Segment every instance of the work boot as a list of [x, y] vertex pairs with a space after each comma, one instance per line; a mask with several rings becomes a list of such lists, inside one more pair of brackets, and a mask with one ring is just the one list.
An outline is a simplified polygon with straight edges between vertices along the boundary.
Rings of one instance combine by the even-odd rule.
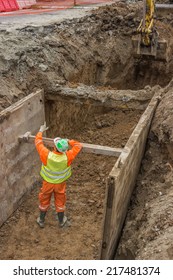
[[41, 227], [39, 228], [44, 228], [44, 224], [46, 213], [47, 212], [40, 211], [40, 215], [37, 219], [37, 224]]
[[70, 226], [70, 224], [67, 218], [64, 214], [64, 212], [61, 212], [57, 213], [58, 218], [60, 227], [69, 226]]

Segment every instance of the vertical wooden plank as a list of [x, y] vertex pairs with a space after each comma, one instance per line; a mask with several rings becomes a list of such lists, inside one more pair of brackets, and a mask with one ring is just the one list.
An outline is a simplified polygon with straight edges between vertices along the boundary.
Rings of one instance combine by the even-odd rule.
[[1, 151], [0, 162], [1, 166], [0, 173], [1, 186], [0, 191], [0, 225], [11, 215], [16, 208], [20, 199], [32, 186], [39, 178], [39, 159], [34, 145], [20, 144], [18, 140], [18, 135], [30, 129], [33, 133], [37, 132], [40, 126], [45, 121], [44, 102], [44, 95], [43, 91], [38, 91], [33, 93], [4, 110], [0, 114], [0, 143]]
[[159, 101], [159, 94], [156, 94], [152, 99], [147, 108], [141, 117], [137, 125], [129, 139], [123, 151], [117, 161], [110, 174], [108, 179], [107, 198], [106, 212], [105, 216], [103, 233], [101, 254], [100, 259], [113, 259], [115, 251], [117, 247], [124, 221], [126, 216], [129, 203], [131, 196], [139, 170], [145, 147], [148, 134], [152, 120], [154, 114]]

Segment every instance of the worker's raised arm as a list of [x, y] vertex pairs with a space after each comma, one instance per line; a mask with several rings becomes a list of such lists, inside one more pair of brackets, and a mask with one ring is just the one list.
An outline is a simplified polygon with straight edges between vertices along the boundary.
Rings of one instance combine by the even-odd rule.
[[47, 160], [49, 152], [49, 150], [44, 146], [42, 138], [42, 134], [46, 129], [47, 131], [47, 129], [44, 125], [40, 127], [40, 131], [37, 134], [35, 138], [35, 145], [38, 152], [41, 160], [44, 165], [47, 165]]
[[80, 151], [81, 151], [82, 148], [82, 144], [79, 142], [74, 140], [70, 140], [68, 141], [69, 145], [73, 148], [71, 149], [66, 152], [66, 153], [68, 160], [68, 166], [71, 165], [72, 162]]

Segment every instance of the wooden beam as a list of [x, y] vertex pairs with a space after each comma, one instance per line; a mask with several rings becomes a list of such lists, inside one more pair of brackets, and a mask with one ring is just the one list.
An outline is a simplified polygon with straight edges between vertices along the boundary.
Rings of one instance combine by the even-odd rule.
[[[122, 148], [114, 148], [106, 146], [96, 145], [84, 143], [81, 143], [83, 147], [82, 151], [87, 152], [85, 153], [90, 153], [106, 155], [111, 156], [119, 157], [119, 156], [123, 150]], [[26, 132], [25, 134], [18, 137], [19, 141], [20, 142], [33, 143], [35, 139], [35, 136], [31, 135], [31, 133], [30, 132]], [[54, 143], [52, 138], [49, 138], [43, 137], [43, 142], [47, 145], [51, 147], [54, 147]]]

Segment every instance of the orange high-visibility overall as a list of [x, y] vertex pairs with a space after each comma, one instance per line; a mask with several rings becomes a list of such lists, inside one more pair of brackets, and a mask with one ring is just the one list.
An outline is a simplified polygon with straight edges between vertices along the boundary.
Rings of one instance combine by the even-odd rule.
[[[56, 212], [64, 212], [65, 208], [66, 200], [66, 181], [64, 181], [58, 184], [54, 184], [43, 180], [42, 188], [40, 189], [39, 198], [40, 206], [39, 204], [39, 209], [44, 212], [46, 212], [50, 206], [50, 202], [52, 194], [54, 194], [54, 197]], [[35, 139], [35, 145], [40, 157], [41, 163], [45, 166], [47, 165], [48, 157], [48, 156], [51, 151], [44, 146], [42, 139], [42, 132], [38, 132]], [[67, 166], [70, 166], [72, 162], [75, 158], [82, 148], [82, 144], [79, 142], [73, 140], [69, 140], [69, 144], [73, 148], [67, 151], [66, 150], [67, 162]], [[60, 157], [64, 153], [60, 153], [55, 150], [57, 149], [54, 149], [53, 153], [59, 155]]]

